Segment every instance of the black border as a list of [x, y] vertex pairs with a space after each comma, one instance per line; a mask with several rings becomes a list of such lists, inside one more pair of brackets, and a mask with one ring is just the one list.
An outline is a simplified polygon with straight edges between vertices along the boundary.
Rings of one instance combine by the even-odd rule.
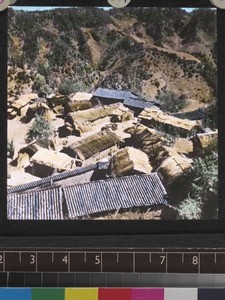
[[[99, 243], [102, 237], [108, 235], [114, 239], [107, 239], [109, 244], [120, 235], [147, 235], [154, 234], [153, 240], [157, 240], [156, 235], [170, 234], [172, 238], [174, 234], [214, 234], [225, 233], [225, 203], [224, 199], [225, 191], [225, 167], [224, 163], [225, 135], [225, 124], [223, 121], [223, 113], [225, 113], [225, 99], [224, 99], [225, 91], [225, 10], [217, 9], [218, 36], [218, 78], [219, 120], [219, 220], [183, 221], [11, 221], [7, 220], [7, 203], [6, 199], [7, 195], [6, 187], [7, 171], [7, 157], [5, 144], [1, 142], [0, 151], [0, 198], [1, 202], [0, 213], [0, 236], [5, 237], [15, 236], [28, 237], [49, 236], [53, 238], [62, 236], [100, 236]], [[0, 124], [2, 141], [7, 141], [7, 46], [7, 10], [0, 12], [0, 26], [1, 30], [0, 37], [0, 68], [1, 72], [0, 89], [1, 108], [0, 113]], [[209, 0], [172, 0], [168, 1], [164, 0], [132, 0], [128, 6], [133, 7], [147, 6], [152, 7], [214, 7]], [[61, 0], [36, 0], [32, 1], [24, 0], [18, 0], [14, 6], [110, 6], [106, 0], [66, 0], [62, 2]], [[138, 237], [128, 239], [132, 241], [138, 241]], [[83, 237], [82, 240], [85, 244], [86, 239]], [[74, 238], [74, 242], [78, 240]]]

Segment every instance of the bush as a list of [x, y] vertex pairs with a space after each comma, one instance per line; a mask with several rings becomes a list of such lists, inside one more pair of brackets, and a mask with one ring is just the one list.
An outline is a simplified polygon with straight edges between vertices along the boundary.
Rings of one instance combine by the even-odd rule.
[[179, 213], [182, 219], [213, 219], [217, 218], [218, 214], [218, 154], [214, 152], [210, 155], [203, 157], [197, 158], [189, 175], [191, 180], [191, 183], [188, 197], [180, 204], [179, 209]]
[[37, 74], [34, 80], [34, 85], [33, 83], [32, 89], [37, 92], [39, 97], [45, 97], [47, 95], [52, 93], [52, 89], [47, 85], [45, 77], [39, 74]]
[[172, 92], [166, 91], [164, 92], [160, 92], [157, 98], [160, 101], [161, 105], [161, 109], [164, 111], [172, 112], [177, 112], [181, 109], [185, 107], [187, 103], [186, 98], [183, 96], [185, 95], [179, 96]]
[[80, 81], [76, 81], [72, 79], [66, 79], [60, 84], [59, 89], [59, 93], [63, 95], [69, 95], [75, 92], [84, 92], [88, 91], [88, 88], [86, 84], [85, 86], [85, 83]]
[[30, 143], [31, 142], [35, 140], [37, 140], [37, 143], [41, 146], [45, 148], [48, 148], [49, 144], [50, 143], [49, 138], [53, 133], [53, 131], [51, 127], [49, 122], [44, 119], [45, 118], [41, 116], [36, 114], [35, 117], [34, 121], [32, 125], [28, 131], [27, 134], [26, 142]]

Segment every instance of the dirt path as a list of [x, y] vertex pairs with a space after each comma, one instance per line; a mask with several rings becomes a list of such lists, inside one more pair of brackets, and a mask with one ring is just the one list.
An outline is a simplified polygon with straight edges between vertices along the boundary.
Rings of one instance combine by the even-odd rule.
[[81, 28], [81, 29], [84, 34], [91, 52], [93, 63], [98, 64], [101, 58], [101, 47], [94, 38], [93, 38], [91, 29], [89, 28]]

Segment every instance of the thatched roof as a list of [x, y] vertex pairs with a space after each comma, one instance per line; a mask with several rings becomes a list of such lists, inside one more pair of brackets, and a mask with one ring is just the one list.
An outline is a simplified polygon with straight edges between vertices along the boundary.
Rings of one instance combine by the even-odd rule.
[[133, 119], [134, 119], [134, 114], [132, 110], [131, 112], [131, 110], [127, 108], [122, 105], [119, 105], [118, 108], [116, 108], [112, 115], [111, 121], [114, 122], [120, 122], [127, 121]]
[[65, 105], [65, 111], [66, 113], [73, 112], [81, 110], [86, 110], [92, 108], [93, 106], [91, 102], [87, 100], [79, 100], [81, 101], [69, 102]]
[[81, 92], [77, 92], [76, 94], [71, 97], [70, 98], [71, 101], [80, 101], [89, 100], [87, 101], [91, 100], [92, 96], [93, 98], [93, 94], [89, 93]]
[[196, 121], [192, 121], [187, 119], [181, 119], [170, 115], [165, 113], [158, 108], [147, 108], [140, 113], [139, 118], [144, 119], [155, 122], [160, 123], [164, 125], [168, 125], [187, 131], [194, 131], [201, 128], [200, 127], [199, 125]]
[[191, 139], [194, 145], [194, 148], [202, 149], [206, 149], [212, 145], [217, 141], [218, 137], [218, 130], [207, 133], [198, 134], [196, 135]]
[[130, 133], [132, 137], [133, 138], [139, 143], [146, 145], [151, 144], [153, 144], [164, 140], [164, 139], [163, 135], [156, 130], [152, 128], [150, 128], [144, 125], [140, 124], [136, 124], [136, 125], [132, 127], [127, 129], [126, 132]]
[[173, 146], [173, 147], [177, 152], [186, 154], [194, 152], [193, 151], [193, 144], [191, 140], [183, 138], [178, 138], [175, 142]]
[[151, 173], [152, 169], [151, 165], [149, 163], [148, 156], [143, 152], [139, 150], [132, 147], [127, 147], [125, 148], [120, 150], [112, 157], [110, 166], [112, 171], [110, 173], [112, 177], [128, 175], [139, 173], [147, 174]]
[[33, 100], [38, 99], [38, 95], [34, 93], [30, 93], [32, 94], [25, 94], [20, 96], [19, 99], [10, 104], [10, 108], [11, 107], [14, 109], [20, 110], [22, 108], [27, 105]]
[[90, 136], [72, 144], [68, 147], [63, 150], [64, 153], [69, 153], [67, 154], [73, 157], [74, 157], [78, 156], [81, 160], [85, 160], [91, 157], [100, 152], [112, 147], [118, 143], [122, 141], [121, 140], [117, 135], [110, 131], [102, 131]]
[[48, 105], [42, 102], [37, 102], [32, 104], [31, 104], [28, 109], [26, 113], [26, 117], [27, 121], [29, 121], [34, 118], [36, 114], [43, 116], [47, 121], [52, 121], [53, 117], [54, 119], [54, 115], [53, 113], [48, 106]]
[[173, 155], [171, 156], [170, 156], [165, 160], [163, 162], [157, 170], [157, 172], [159, 175], [163, 183], [169, 185], [174, 182], [179, 178], [184, 175], [184, 173], [188, 171], [191, 167], [192, 160], [186, 158], [186, 157], [179, 155]]
[[183, 119], [196, 120], [200, 120], [204, 118], [205, 114], [205, 110], [200, 108], [200, 109], [195, 110], [186, 112], [171, 113], [172, 116]]
[[99, 119], [104, 118], [108, 116], [111, 116], [113, 113], [118, 107], [119, 106], [113, 105], [109, 106], [104, 106], [106, 107], [93, 108], [82, 111], [79, 111], [75, 113], [71, 113], [71, 115], [74, 120], [79, 119], [85, 120], [91, 122], [93, 122]]
[[48, 166], [49, 167], [55, 169], [59, 172], [67, 170], [75, 169], [75, 167], [74, 160], [66, 154], [57, 152], [55, 151], [42, 148], [39, 151], [33, 155], [30, 161], [32, 163], [34, 163], [40, 165]]

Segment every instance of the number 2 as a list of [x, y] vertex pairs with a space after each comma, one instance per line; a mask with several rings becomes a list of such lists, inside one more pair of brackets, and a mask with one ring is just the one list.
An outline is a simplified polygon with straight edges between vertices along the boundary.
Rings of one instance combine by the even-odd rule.
[[3, 257], [4, 256], [0, 255], [0, 264], [3, 264]]

